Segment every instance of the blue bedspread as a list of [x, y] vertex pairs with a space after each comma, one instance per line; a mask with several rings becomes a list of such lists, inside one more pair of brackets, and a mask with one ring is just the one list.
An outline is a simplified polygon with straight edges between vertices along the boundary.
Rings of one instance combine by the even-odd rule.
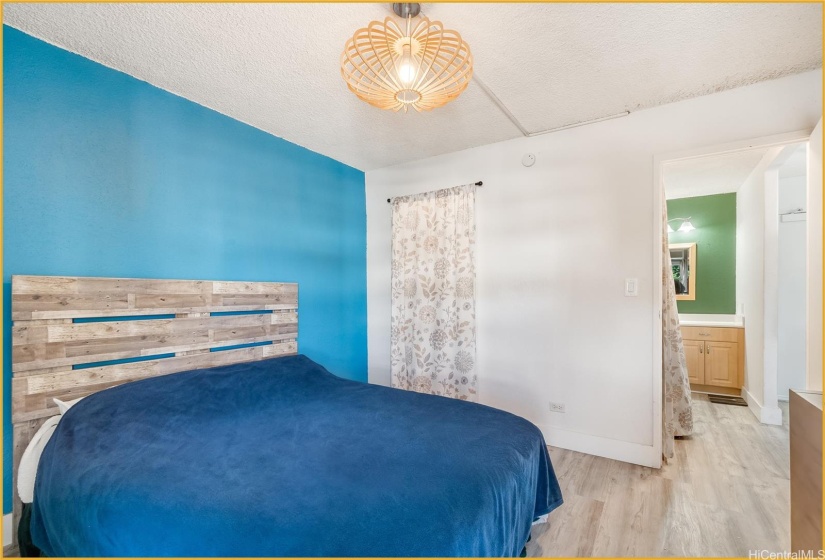
[[561, 505], [561, 495], [540, 430], [524, 419], [490, 407], [340, 379], [306, 357], [293, 356], [151, 378], [106, 390], [87, 397], [65, 414], [43, 454], [37, 475], [32, 518], [32, 541], [49, 556], [516, 556], [523, 548], [534, 518]]

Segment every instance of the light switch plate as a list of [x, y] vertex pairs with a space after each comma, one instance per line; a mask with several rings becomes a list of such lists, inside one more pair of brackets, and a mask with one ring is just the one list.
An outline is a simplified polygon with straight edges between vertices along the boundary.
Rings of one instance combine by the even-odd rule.
[[626, 278], [625, 283], [625, 296], [634, 297], [638, 296], [638, 282], [639, 284], [638, 278]]

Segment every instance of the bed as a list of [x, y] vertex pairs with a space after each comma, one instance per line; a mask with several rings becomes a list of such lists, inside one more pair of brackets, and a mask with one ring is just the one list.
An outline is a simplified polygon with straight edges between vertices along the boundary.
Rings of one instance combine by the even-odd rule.
[[337, 377], [297, 351], [297, 286], [277, 283], [243, 283], [38, 277], [12, 278], [15, 461], [37, 427], [57, 412], [51, 399], [84, 397], [61, 417], [39, 461], [30, 518], [31, 539], [47, 556], [518, 556], [527, 541], [533, 521], [561, 505], [561, 496], [541, 432], [527, 420], [486, 406], [350, 381]]

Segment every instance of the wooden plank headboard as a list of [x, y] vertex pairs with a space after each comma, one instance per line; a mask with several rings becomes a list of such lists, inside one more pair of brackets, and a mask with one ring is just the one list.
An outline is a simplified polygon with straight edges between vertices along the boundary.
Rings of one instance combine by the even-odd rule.
[[[194, 369], [258, 360], [297, 353], [297, 324], [298, 286], [292, 283], [207, 281], [37, 276], [13, 276], [11, 295], [12, 321], [12, 420], [14, 431], [14, 481], [22, 453], [45, 419], [59, 412], [52, 399], [70, 400], [130, 381]], [[21, 505], [14, 486], [14, 543]], [[258, 346], [231, 348], [251, 343], [266, 343]], [[113, 360], [128, 360], [128, 363], [106, 363]]]

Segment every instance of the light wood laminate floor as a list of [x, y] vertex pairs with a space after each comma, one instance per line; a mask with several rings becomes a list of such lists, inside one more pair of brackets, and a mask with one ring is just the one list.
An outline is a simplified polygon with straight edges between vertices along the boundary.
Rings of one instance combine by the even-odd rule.
[[747, 556], [750, 550], [786, 551], [790, 549], [789, 439], [787, 421], [787, 403], [780, 403], [785, 423], [782, 427], [761, 425], [748, 408], [710, 403], [706, 395], [694, 394], [694, 436], [676, 440], [675, 459], [659, 470], [550, 447], [551, 458], [566, 502], [549, 516], [549, 524], [534, 526], [527, 556]]

